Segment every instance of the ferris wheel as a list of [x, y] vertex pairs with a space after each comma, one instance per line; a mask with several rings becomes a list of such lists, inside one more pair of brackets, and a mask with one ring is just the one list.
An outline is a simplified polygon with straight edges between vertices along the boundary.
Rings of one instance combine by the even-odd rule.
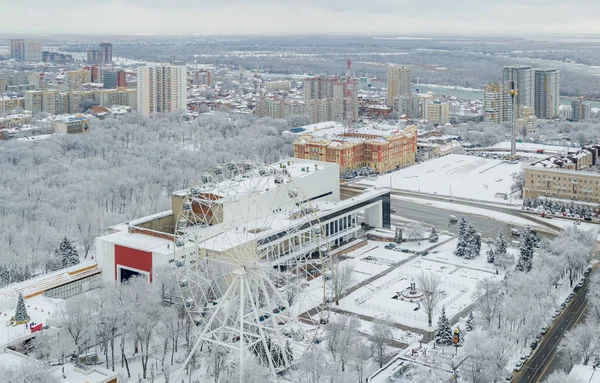
[[248, 162], [223, 165], [202, 176], [199, 183], [178, 195], [179, 202], [174, 209], [177, 219], [174, 232], [176, 274], [183, 303], [197, 332], [197, 341], [181, 369], [181, 373], [200, 345], [220, 348], [243, 380], [248, 359], [252, 359], [270, 371], [272, 376], [285, 370], [298, 361], [314, 342], [326, 317], [325, 304], [327, 271], [323, 255], [326, 250], [324, 234], [315, 209], [296, 186], [285, 166], [261, 166]]

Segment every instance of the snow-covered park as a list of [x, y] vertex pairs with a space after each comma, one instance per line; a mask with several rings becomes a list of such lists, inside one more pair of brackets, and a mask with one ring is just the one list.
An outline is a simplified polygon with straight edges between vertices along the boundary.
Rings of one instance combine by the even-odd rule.
[[521, 164], [512, 164], [501, 160], [489, 159], [466, 155], [451, 154], [418, 164], [384, 175], [379, 176], [375, 180], [369, 179], [361, 181], [362, 184], [391, 187], [395, 189], [412, 191], [431, 194], [494, 202], [510, 202], [510, 196], [508, 201], [504, 200], [503, 194], [509, 194], [513, 182], [511, 174], [521, 171]]
[[[429, 331], [427, 316], [420, 300], [403, 297], [401, 292], [409, 288], [413, 281], [419, 291], [419, 276], [432, 273], [440, 277], [442, 283], [443, 297], [433, 315], [435, 318], [440, 308], [445, 306], [448, 316], [455, 316], [474, 302], [475, 286], [479, 280], [489, 278], [496, 280], [502, 279], [504, 272], [487, 262], [485, 254], [488, 248], [487, 244], [482, 244], [481, 255], [473, 259], [464, 259], [453, 254], [458, 240], [443, 235], [438, 244], [421, 242], [421, 249], [439, 245], [432, 249], [425, 256], [413, 253], [405, 253], [401, 251], [386, 249], [383, 244], [371, 243], [366, 247], [348, 255], [354, 259], [356, 277], [365, 279], [383, 272], [399, 263], [403, 263], [391, 271], [360, 289], [343, 298], [340, 303], [340, 308], [346, 311], [378, 319], [382, 319], [412, 328]], [[398, 245], [400, 249], [411, 249], [405, 243]], [[508, 249], [509, 253], [516, 254], [517, 249]]]

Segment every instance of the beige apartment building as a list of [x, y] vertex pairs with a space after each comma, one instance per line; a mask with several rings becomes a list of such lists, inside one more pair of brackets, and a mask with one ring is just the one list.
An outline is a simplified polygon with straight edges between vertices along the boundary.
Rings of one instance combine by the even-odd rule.
[[400, 96], [409, 96], [411, 92], [412, 71], [410, 67], [392, 65], [388, 67], [387, 74], [387, 84], [386, 105], [389, 107], [393, 107], [395, 97]]
[[450, 111], [450, 107], [449, 103], [441, 102], [438, 99], [430, 103], [427, 103], [426, 108], [426, 119], [437, 125], [442, 125], [450, 122], [450, 117], [449, 115]]
[[530, 166], [524, 169], [525, 184], [524, 187], [524, 198], [547, 197], [596, 203], [600, 203], [600, 174], [596, 173], [563, 169]]

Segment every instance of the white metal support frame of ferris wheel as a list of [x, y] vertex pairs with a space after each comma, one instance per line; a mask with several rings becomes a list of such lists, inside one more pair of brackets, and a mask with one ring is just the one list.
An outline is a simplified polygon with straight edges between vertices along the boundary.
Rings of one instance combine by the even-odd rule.
[[[208, 222], [205, 211], [208, 206], [213, 220], [213, 206], [222, 206], [223, 200], [234, 200], [241, 190], [239, 180], [246, 181], [244, 192], [248, 197], [248, 201], [259, 201], [251, 196], [258, 196], [263, 188], [272, 182], [269, 177], [280, 180], [272, 200], [287, 200], [289, 205], [299, 207], [302, 212], [297, 218], [286, 217], [288, 234], [299, 236], [291, 239], [301, 247], [305, 246], [305, 239], [316, 247], [319, 259], [303, 259], [308, 253], [301, 252], [300, 258], [288, 262], [286, 274], [290, 274], [289, 267], [296, 273], [290, 279], [263, 262], [261, 252], [254, 240], [248, 241], [248, 232], [228, 227], [224, 221], [218, 235], [225, 232], [229, 234], [221, 238], [226, 241], [235, 235], [238, 242], [228, 243], [227, 257], [208, 255], [202, 247], [203, 241], [214, 238], [192, 238], [183, 230], [176, 229], [175, 247], [193, 243], [197, 251], [177, 261], [177, 276], [184, 305], [194, 325], [199, 330], [199, 336], [176, 377], [177, 381], [198, 349], [205, 342], [239, 352], [237, 365], [242, 383], [244, 377], [245, 357], [254, 356], [251, 349], [260, 343], [264, 349], [264, 357], [273, 376], [277, 372], [290, 366], [292, 362], [290, 356], [297, 361], [303, 352], [313, 343], [300, 322], [299, 315], [316, 327], [313, 337], [317, 336], [324, 309], [325, 283], [321, 276], [322, 288], [317, 301], [300, 285], [316, 277], [314, 270], [323, 275], [324, 269], [320, 241], [323, 237], [322, 229], [312, 208], [300, 194], [288, 174], [286, 179], [273, 169], [260, 172], [246, 175], [237, 174], [235, 180], [227, 178], [222, 171], [215, 181], [190, 190], [186, 195], [181, 213], [176, 222], [195, 225], [199, 222]], [[266, 211], [273, 211], [273, 215], [258, 217], [262, 223], [256, 227], [260, 229], [283, 224], [275, 213], [278, 206]], [[196, 198], [191, 190], [211, 192], [211, 184], [224, 198], [218, 203], [209, 199]], [[193, 202], [202, 204], [204, 217], [194, 216]], [[268, 347], [267, 340], [276, 347], [278, 366], [274, 362], [273, 349]], [[316, 308], [318, 320], [311, 318], [311, 312]], [[248, 203], [245, 217], [250, 217], [251, 207]], [[288, 297], [291, 293], [292, 307], [288, 303]], [[305, 306], [305, 299], [310, 299], [310, 306]], [[291, 339], [284, 337], [285, 330]], [[298, 227], [304, 227], [304, 231], [299, 232]], [[288, 356], [288, 346], [292, 354]]]

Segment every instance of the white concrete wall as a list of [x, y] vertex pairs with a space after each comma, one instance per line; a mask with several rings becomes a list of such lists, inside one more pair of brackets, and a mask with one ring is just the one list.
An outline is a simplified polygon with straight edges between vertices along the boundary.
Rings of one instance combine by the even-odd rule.
[[114, 243], [103, 239], [105, 237], [97, 237], [96, 240], [96, 260], [100, 269], [102, 270], [102, 278], [103, 282], [114, 282], [114, 272], [115, 258]]

